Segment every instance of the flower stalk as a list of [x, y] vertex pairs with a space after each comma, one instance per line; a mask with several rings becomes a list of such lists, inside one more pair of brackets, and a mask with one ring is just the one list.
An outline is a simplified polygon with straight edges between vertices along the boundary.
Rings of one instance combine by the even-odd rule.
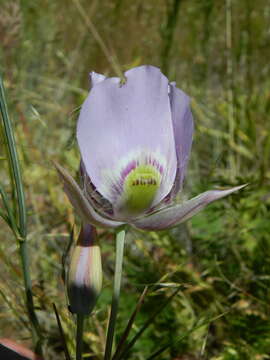
[[125, 236], [125, 228], [121, 227], [117, 232], [116, 237], [116, 255], [115, 264], [114, 285], [112, 301], [111, 310], [108, 329], [106, 342], [106, 346], [105, 351], [104, 360], [110, 360], [111, 358], [112, 349], [116, 322], [119, 302], [121, 286], [122, 271], [123, 259], [124, 250]]
[[77, 324], [76, 343], [76, 360], [80, 360], [82, 359], [83, 347], [83, 338], [84, 320], [85, 316], [82, 314], [77, 314]]
[[26, 300], [26, 304], [28, 315], [32, 325], [33, 340], [36, 345], [36, 351], [40, 354], [42, 354], [42, 335], [38, 319], [35, 312], [33, 299], [32, 288], [32, 283], [30, 273], [29, 259], [29, 255], [27, 247], [27, 243], [26, 239], [24, 239], [19, 241], [19, 251], [22, 267], [25, 292]]

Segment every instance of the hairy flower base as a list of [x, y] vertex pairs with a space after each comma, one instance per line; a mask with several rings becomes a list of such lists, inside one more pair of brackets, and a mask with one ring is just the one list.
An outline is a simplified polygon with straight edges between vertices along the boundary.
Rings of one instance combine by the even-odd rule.
[[161, 181], [161, 175], [154, 166], [150, 165], [141, 165], [136, 168], [129, 173], [125, 180], [124, 185], [124, 196], [125, 200], [124, 202], [125, 210], [132, 215], [136, 215], [141, 213], [150, 207], [153, 202]]

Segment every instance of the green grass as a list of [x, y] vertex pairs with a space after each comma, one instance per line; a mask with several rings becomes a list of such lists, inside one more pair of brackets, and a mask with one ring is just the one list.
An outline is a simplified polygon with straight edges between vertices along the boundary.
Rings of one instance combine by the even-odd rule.
[[[89, 89], [88, 73], [92, 70], [110, 75], [141, 64], [152, 64], [163, 68], [167, 76], [191, 96], [195, 123], [194, 144], [182, 199], [189, 197], [216, 186], [229, 186], [248, 182], [249, 186], [241, 192], [214, 204], [188, 222], [175, 229], [160, 233], [129, 231], [123, 269], [124, 275], [116, 333], [119, 339], [145, 285], [154, 284], [146, 298], [131, 333], [130, 339], [173, 290], [168, 285], [181, 285], [182, 289], [136, 344], [129, 358], [136, 360], [147, 359], [160, 346], [173, 342], [159, 359], [188, 360], [270, 360], [270, 236], [270, 159], [270, 128], [269, 113], [270, 59], [269, 36], [270, 6], [266, 0], [256, 2], [240, 0], [219, 2], [211, 0], [169, 1], [162, 0], [68, 1], [2, 1], [0, 17], [0, 71], [4, 79], [10, 116], [13, 121], [26, 196], [28, 239], [31, 272], [36, 310], [43, 331], [45, 359], [65, 359], [52, 303], [56, 303], [70, 352], [75, 353], [74, 339], [76, 331], [72, 315], [68, 313], [64, 285], [61, 279], [61, 257], [68, 243], [72, 224], [79, 223], [63, 192], [52, 162], [56, 160], [75, 174], [79, 163], [79, 154], [74, 138], [78, 110]], [[23, 276], [16, 241], [4, 221], [0, 220], [0, 337], [9, 337], [32, 347], [31, 334], [24, 302]], [[85, 341], [86, 359], [102, 359], [112, 286], [115, 241], [112, 233], [100, 231], [103, 256], [104, 288], [94, 314], [86, 323]], [[9, 182], [9, 167], [1, 137], [0, 150], [0, 182], [11, 202], [15, 198]], [[194, 327], [225, 312], [224, 316], [192, 331]], [[78, 3], [85, 11], [86, 17], [78, 10]], [[186, 333], [181, 343], [176, 340]], [[97, 32], [101, 38], [103, 45], [98, 41]]]

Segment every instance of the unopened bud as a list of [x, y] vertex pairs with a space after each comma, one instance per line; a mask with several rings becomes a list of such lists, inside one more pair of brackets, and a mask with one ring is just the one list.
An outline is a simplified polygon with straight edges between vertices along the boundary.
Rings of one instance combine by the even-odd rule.
[[67, 285], [67, 289], [71, 312], [78, 314], [90, 314], [94, 307], [100, 294], [102, 286], [102, 269], [100, 248], [97, 242], [97, 237], [96, 230], [91, 224], [83, 224], [81, 230], [78, 241], [72, 253], [68, 274]]

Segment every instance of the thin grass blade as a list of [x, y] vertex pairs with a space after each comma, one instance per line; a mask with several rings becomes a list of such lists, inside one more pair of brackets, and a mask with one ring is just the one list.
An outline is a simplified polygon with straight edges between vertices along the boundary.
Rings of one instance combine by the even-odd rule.
[[110, 64], [112, 68], [118, 76], [122, 79], [124, 79], [124, 76], [122, 72], [120, 64], [117, 58], [115, 53], [112, 53], [112, 50], [108, 48], [104, 41], [89, 17], [88, 18], [87, 13], [80, 2], [80, 0], [73, 0], [73, 2], [77, 8], [77, 9], [85, 23], [88, 29], [91, 31], [92, 35], [96, 41], [99, 45], [107, 60]]
[[71, 230], [70, 237], [69, 236], [69, 241], [66, 248], [63, 253], [61, 261], [62, 261], [62, 271], [61, 276], [64, 283], [66, 283], [66, 267], [68, 255], [70, 251], [72, 245], [74, 241], [74, 225]]
[[[3, 132], [7, 154], [8, 155], [9, 169], [11, 169], [10, 178], [11, 183], [15, 189], [17, 202], [15, 202], [12, 211], [4, 191], [1, 191], [2, 198], [5, 203], [14, 232], [19, 245], [19, 252], [22, 266], [26, 303], [30, 322], [32, 323], [33, 337], [37, 352], [41, 355], [42, 351], [41, 347], [43, 339], [38, 319], [35, 310], [33, 298], [31, 277], [30, 272], [30, 261], [28, 252], [26, 239], [27, 235], [27, 218], [25, 198], [24, 189], [22, 180], [21, 171], [14, 134], [11, 121], [9, 117], [8, 112], [3, 81], [0, 75], [0, 110], [3, 121]], [[12, 215], [16, 212], [18, 215], [18, 220]], [[15, 228], [18, 232], [18, 234], [15, 233]]]
[[[208, 325], [212, 322], [222, 317], [228, 313], [230, 311], [227, 311], [213, 318], [208, 319], [203, 322], [196, 325], [193, 328], [186, 332], [180, 337], [178, 339], [176, 342], [176, 344], [178, 344], [186, 337], [196, 330], [203, 326]], [[149, 357], [145, 360], [152, 360], [156, 358], [160, 355], [165, 351], [171, 347], [172, 343], [173, 342], [169, 342], [161, 348], [155, 352]]]
[[13, 305], [13, 302], [9, 300], [4, 291], [0, 288], [0, 294], [2, 297], [4, 301], [15, 316], [21, 323], [26, 329], [27, 327], [29, 331], [31, 330], [28, 323], [27, 323], [18, 311]]
[[71, 360], [71, 356], [70, 356], [66, 341], [65, 336], [61, 322], [60, 317], [58, 313], [56, 305], [53, 302], [53, 306], [57, 322], [61, 339], [65, 355], [66, 360]]
[[137, 341], [149, 326], [152, 325], [155, 319], [166, 306], [171, 302], [173, 298], [177, 295], [181, 288], [181, 286], [179, 286], [173, 293], [173, 294], [169, 296], [167, 300], [152, 314], [148, 320], [141, 328], [133, 338], [127, 345], [124, 349], [122, 353], [120, 355], [117, 360], [126, 358], [126, 357], [131, 349]]
[[27, 233], [26, 222], [27, 218], [26, 213], [25, 198], [20, 166], [19, 162], [18, 157], [14, 135], [11, 122], [8, 113], [3, 82], [0, 75], [0, 111], [2, 116], [3, 122], [3, 130], [6, 142], [7, 149], [9, 162], [12, 170], [13, 178], [15, 185], [16, 192], [18, 203], [19, 223], [20, 237], [25, 238]]
[[12, 230], [16, 237], [17, 237], [18, 233], [18, 229], [15, 218], [13, 214], [13, 212], [9, 204], [8, 198], [6, 193], [0, 184], [0, 193], [3, 203], [5, 210], [6, 210], [6, 214], [3, 213], [3, 215], [1, 214], [2, 217], [7, 219], [6, 220], [6, 221], [10, 228]]
[[7, 225], [11, 228], [11, 223], [8, 217], [4, 212], [0, 210], [0, 217], [5, 221]]
[[148, 290], [148, 289], [147, 285], [144, 289], [144, 290], [139, 299], [135, 309], [132, 314], [129, 320], [126, 328], [119, 342], [112, 360], [117, 360], [124, 346], [130, 332], [133, 324], [137, 315], [140, 310]]

